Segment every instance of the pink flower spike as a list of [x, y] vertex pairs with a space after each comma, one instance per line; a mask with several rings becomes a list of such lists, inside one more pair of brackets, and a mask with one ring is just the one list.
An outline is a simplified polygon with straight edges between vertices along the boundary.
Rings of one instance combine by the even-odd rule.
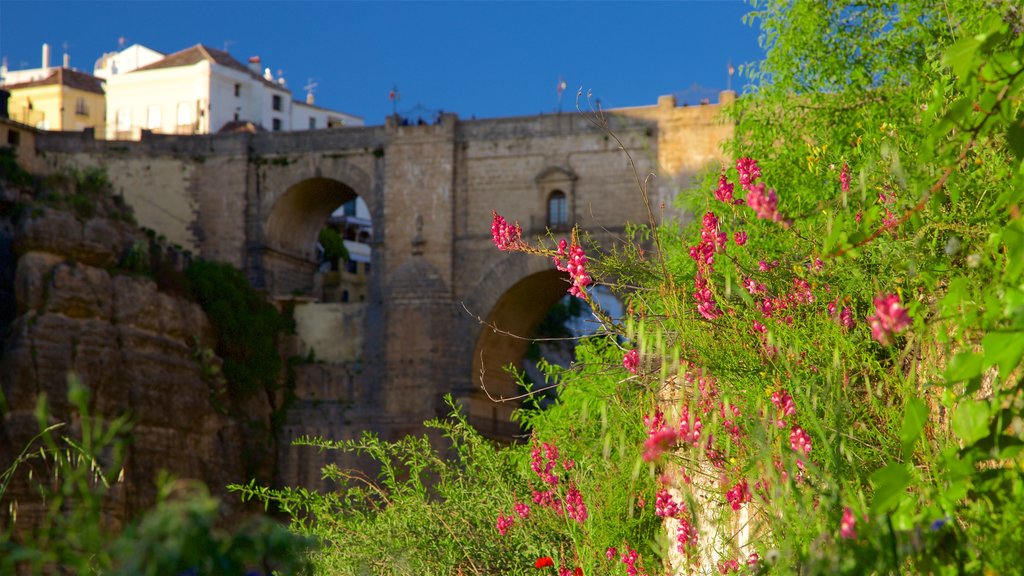
[[633, 349], [626, 353], [623, 360], [623, 365], [631, 374], [637, 374], [639, 365], [639, 355], [637, 350]]
[[498, 531], [500, 535], [504, 536], [512, 526], [514, 522], [514, 518], [512, 515], [504, 516], [499, 514], [497, 518], [496, 526]]
[[810, 436], [803, 429], [798, 426], [793, 426], [790, 433], [790, 445], [793, 450], [805, 456], [811, 452], [812, 448], [812, 442]]
[[743, 188], [749, 191], [754, 182], [761, 176], [761, 171], [755, 160], [748, 157], [743, 157], [736, 161], [736, 167], [739, 174], [740, 183]]
[[844, 507], [844, 510], [841, 521], [840, 532], [841, 537], [845, 539], [857, 539], [857, 533], [855, 529], [856, 520], [852, 511], [849, 507]]
[[876, 314], [867, 318], [868, 323], [872, 330], [872, 337], [884, 346], [890, 345], [892, 336], [907, 328], [911, 322], [906, 310], [902, 307], [899, 297], [893, 293], [875, 298], [874, 302], [876, 309]]
[[675, 430], [669, 428], [665, 428], [651, 434], [645, 442], [644, 446], [645, 450], [642, 458], [646, 461], [655, 460], [664, 452], [673, 446], [677, 440], [677, 434]]
[[849, 192], [850, 186], [850, 179], [849, 166], [846, 164], [844, 164], [840, 173], [839, 179], [841, 184], [841, 188], [844, 193]]
[[716, 198], [720, 201], [730, 204], [734, 202], [733, 196], [734, 186], [733, 184], [728, 182], [724, 173], [724, 171], [720, 176], [718, 186], [714, 193]]
[[514, 225], [510, 225], [502, 216], [498, 215], [496, 211], [492, 211], [492, 240], [496, 247], [503, 251], [514, 251], [524, 246], [521, 237], [522, 231], [517, 221]]
[[739, 246], [744, 246], [748, 239], [747, 232], [740, 230], [735, 233], [734, 236], [735, 243]]

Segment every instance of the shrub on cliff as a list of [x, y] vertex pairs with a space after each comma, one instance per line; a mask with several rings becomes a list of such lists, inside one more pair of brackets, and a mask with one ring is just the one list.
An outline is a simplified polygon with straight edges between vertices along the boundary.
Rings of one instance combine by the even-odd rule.
[[279, 336], [291, 330], [291, 323], [258, 292], [251, 287], [241, 271], [231, 265], [201, 260], [196, 260], [185, 270], [189, 293], [202, 307], [214, 328], [217, 342], [216, 352], [223, 360], [223, 373], [234, 393], [243, 397], [261, 390], [270, 390], [276, 388], [283, 364], [277, 347]]

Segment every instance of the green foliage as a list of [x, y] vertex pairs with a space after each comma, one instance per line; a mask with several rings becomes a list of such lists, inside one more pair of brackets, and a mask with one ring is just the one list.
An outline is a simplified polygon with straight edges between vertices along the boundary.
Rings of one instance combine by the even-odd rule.
[[11, 147], [0, 147], [0, 178], [9, 183], [13, 186], [23, 188], [30, 188], [34, 186], [34, 179], [17, 161], [16, 149]]
[[[588, 272], [616, 287], [630, 310], [620, 329], [640, 361], [632, 374], [623, 369], [622, 339], [611, 336], [588, 338], [578, 349], [574, 369], [548, 368], [562, 390], [552, 408], [518, 413], [533, 443], [499, 449], [480, 440], [457, 414], [441, 427], [453, 447], [440, 451], [426, 438], [384, 442], [371, 437], [348, 443], [304, 442], [369, 455], [382, 466], [379, 480], [355, 479], [330, 466], [324, 472], [342, 486], [334, 493], [235, 487], [293, 515], [294, 527], [328, 542], [315, 560], [324, 571], [348, 573], [530, 573], [533, 559], [549, 555], [557, 566], [593, 574], [625, 571], [603, 555], [608, 546], [636, 548], [650, 572], [731, 572], [823, 574], [904, 573], [963, 574], [1016, 573], [1024, 545], [1024, 366], [1024, 10], [1010, 1], [892, 2], [757, 0], [751, 18], [761, 26], [767, 59], [748, 69], [756, 85], [727, 112], [737, 124], [727, 159], [679, 201], [699, 218], [680, 233], [670, 226], [630, 228], [631, 244], [588, 262]], [[546, 488], [529, 468], [548, 442], [576, 463], [559, 471], [554, 494], [561, 503], [578, 489], [590, 513], [578, 523], [538, 505], [500, 537], [495, 529], [527, 495]], [[663, 526], [648, 504], [661, 487], [676, 490], [682, 510]], [[765, 189], [747, 196], [734, 161], [756, 159]], [[744, 203], [724, 202], [714, 195], [720, 174]], [[699, 529], [699, 541], [676, 545], [683, 522]], [[777, 195], [777, 215], [756, 207], [770, 192]], [[522, 245], [516, 250], [551, 257], [550, 250]], [[671, 430], [663, 452], [651, 439]], [[699, 257], [703, 242], [714, 262]]]
[[327, 226], [319, 231], [319, 242], [324, 251], [324, 259], [332, 264], [332, 268], [337, 266], [337, 260], [349, 260], [349, 255], [342, 238], [338, 231]]
[[[130, 519], [121, 533], [113, 529], [109, 516], [115, 496], [112, 492], [122, 480], [125, 446], [130, 434], [130, 420], [124, 416], [107, 422], [88, 413], [90, 392], [75, 376], [68, 376], [68, 400], [75, 409], [75, 430], [51, 421], [45, 395], [40, 396], [36, 413], [41, 430], [0, 478], [0, 501], [11, 510], [10, 524], [0, 534], [0, 572], [42, 574], [56, 573], [129, 575], [148, 574], [213, 574], [240, 575], [253, 570], [278, 570], [290, 574], [308, 573], [309, 564], [305, 557], [312, 543], [265, 517], [253, 517], [227, 532], [215, 526], [222, 521], [219, 505], [201, 484], [162, 479], [157, 504], [135, 519]], [[45, 510], [38, 524], [26, 525], [17, 518], [18, 503], [6, 498], [9, 481], [24, 468], [32, 469], [27, 478], [38, 492]]]
[[241, 271], [227, 264], [196, 260], [185, 270], [190, 293], [205, 311], [215, 330], [217, 341], [216, 353], [224, 360], [223, 371], [233, 394], [244, 397], [261, 390], [271, 390], [277, 387], [283, 362], [277, 350], [278, 337], [292, 329], [290, 322], [250, 286]]

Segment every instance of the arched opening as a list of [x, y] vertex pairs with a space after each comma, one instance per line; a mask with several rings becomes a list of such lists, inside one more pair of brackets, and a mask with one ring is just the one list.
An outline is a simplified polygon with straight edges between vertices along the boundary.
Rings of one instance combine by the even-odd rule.
[[[589, 303], [576, 297], [566, 294], [549, 309], [533, 333], [520, 367], [524, 373], [524, 378], [536, 392], [527, 403], [543, 407], [554, 401], [558, 394], [557, 382], [549, 382], [541, 365], [545, 363], [568, 368], [575, 360], [575, 350], [580, 338], [593, 335], [602, 329]], [[623, 316], [623, 305], [606, 287], [598, 285], [589, 290], [592, 299], [606, 316], [617, 321]]]
[[273, 298], [292, 301], [297, 334], [302, 344], [302, 353], [330, 363], [356, 362], [362, 358], [365, 309], [369, 294], [373, 232], [372, 219], [366, 202], [348, 185], [330, 178], [315, 177], [304, 180], [290, 187], [273, 205], [265, 228], [263, 254], [263, 266], [266, 285]]
[[[470, 421], [483, 435], [502, 440], [511, 440], [522, 432], [516, 423], [511, 421], [511, 413], [522, 405], [522, 399], [503, 401], [499, 400], [523, 396], [516, 378], [506, 369], [510, 366], [523, 373], [525, 363], [532, 362], [533, 366], [526, 375], [536, 383], [539, 377], [535, 367], [539, 356], [552, 356], [547, 360], [558, 362], [557, 353], [565, 354], [564, 350], [556, 353], [553, 347], [536, 346], [533, 340], [544, 322], [560, 304], [565, 308], [576, 306], [567, 294], [568, 282], [564, 273], [551, 269], [526, 276], [502, 294], [487, 316], [474, 348], [472, 370], [473, 391], [470, 398]], [[557, 322], [570, 333], [576, 335], [593, 330], [588, 308], [584, 305], [576, 315], [563, 314]], [[613, 313], [621, 314], [621, 306], [603, 287], [597, 293], [602, 300], [601, 305]], [[610, 299], [611, 304], [606, 305], [604, 299]]]
[[[315, 177], [302, 180], [290, 188], [274, 203], [266, 222], [263, 238], [263, 264], [266, 288], [275, 296], [302, 296], [323, 300], [323, 292], [315, 276], [322, 267], [326, 258], [345, 261], [358, 260], [366, 273], [369, 269], [370, 259], [369, 243], [373, 229], [368, 207], [349, 186], [333, 178]], [[328, 268], [336, 268], [337, 263], [330, 263]]]

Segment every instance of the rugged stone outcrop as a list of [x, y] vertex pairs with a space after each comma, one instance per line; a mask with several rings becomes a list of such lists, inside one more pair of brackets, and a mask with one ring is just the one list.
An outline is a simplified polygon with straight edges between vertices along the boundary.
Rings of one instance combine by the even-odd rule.
[[[244, 418], [229, 416], [224, 409], [223, 386], [213, 369], [219, 361], [208, 352], [213, 347], [211, 326], [199, 305], [180, 296], [161, 291], [153, 279], [120, 270], [117, 265], [131, 247], [149, 246], [146, 236], [122, 219], [110, 218], [109, 211], [100, 209], [90, 218], [34, 203], [18, 212], [17, 223], [8, 222], [4, 235], [15, 269], [4, 274], [15, 301], [13, 319], [4, 327], [0, 379], [3, 400], [0, 421], [0, 461], [4, 469], [39, 430], [34, 414], [38, 398], [45, 393], [54, 420], [68, 422], [73, 432], [77, 420], [66, 401], [68, 372], [75, 372], [92, 391], [90, 412], [107, 420], [128, 413], [133, 423], [121, 484], [115, 488], [113, 520], [126, 519], [156, 501], [156, 478], [162, 469], [180, 478], [196, 478], [205, 481], [216, 494], [231, 482], [245, 482], [253, 476], [255, 465], [275, 456], [273, 449], [264, 443], [264, 455], [246, 454], [245, 446], [252, 446], [254, 424], [269, 438], [271, 406], [265, 397], [247, 400]], [[3, 515], [9, 501], [19, 500], [18, 517], [29, 521], [42, 510], [34, 501], [26, 464], [4, 496]], [[229, 505], [239, 500], [232, 496], [224, 499]]]

